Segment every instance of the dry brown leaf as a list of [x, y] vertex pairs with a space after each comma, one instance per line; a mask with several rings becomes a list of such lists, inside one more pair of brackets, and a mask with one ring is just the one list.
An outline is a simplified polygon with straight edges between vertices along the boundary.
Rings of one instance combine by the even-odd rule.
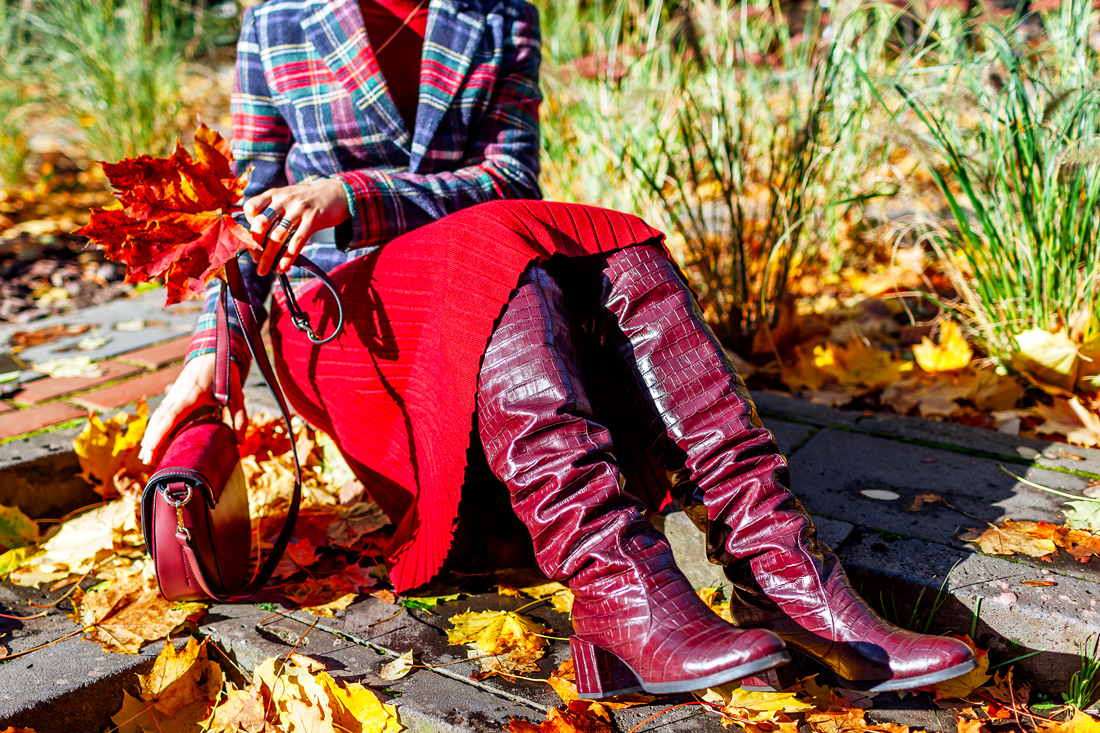
[[60, 338], [83, 334], [92, 328], [89, 324], [78, 324], [70, 325], [59, 324], [52, 326], [32, 331], [15, 331], [8, 340], [8, 346], [14, 354], [20, 352], [27, 348], [53, 342]]
[[303, 610], [315, 616], [332, 618], [336, 616], [336, 611], [346, 610], [354, 601], [358, 594], [357, 592], [350, 592], [332, 601], [323, 604], [312, 606], [303, 606]]
[[1058, 434], [1064, 436], [1069, 443], [1085, 446], [1094, 446], [1100, 444], [1100, 416], [1077, 397], [1068, 400], [1060, 397], [1053, 397], [1051, 407], [1040, 403], [1035, 405], [1034, 412], [1045, 420], [1035, 431], [1041, 434]]
[[559, 696], [567, 708], [576, 712], [588, 712], [606, 720], [610, 720], [607, 710], [620, 709], [652, 703], [656, 698], [652, 696], [638, 693], [622, 695], [602, 699], [598, 701], [593, 700], [581, 699], [578, 694], [575, 682], [575, 674], [573, 662], [571, 658], [564, 661], [551, 675], [547, 681]]
[[1056, 583], [1053, 581], [1045, 581], [1027, 580], [1023, 580], [1022, 584], [1029, 587], [1045, 587], [1056, 586]]
[[186, 602], [180, 603], [168, 601], [160, 593], [156, 578], [141, 571], [125, 575], [117, 573], [110, 577], [106, 588], [85, 593], [78, 587], [71, 597], [74, 610], [70, 616], [88, 632], [87, 638], [101, 644], [108, 651], [136, 654], [144, 643], [165, 638], [176, 628], [188, 620], [201, 616], [207, 607], [203, 604]]
[[921, 511], [929, 505], [943, 502], [943, 498], [939, 495], [931, 492], [923, 492], [913, 497], [907, 510], [915, 512]]
[[906, 414], [916, 407], [922, 417], [948, 417], [959, 413], [962, 409], [958, 401], [972, 398], [978, 386], [978, 380], [974, 374], [968, 371], [959, 373], [939, 373], [935, 374], [917, 373], [903, 379], [885, 388], [881, 396], [881, 401], [900, 414]]
[[237, 688], [231, 683], [227, 683], [226, 696], [214, 709], [209, 730], [218, 732], [225, 731], [233, 733], [265, 733], [269, 731], [263, 698], [258, 696], [252, 687], [243, 690]]
[[1037, 523], [1027, 521], [1015, 522], [1011, 520], [1006, 520], [1000, 527], [992, 527], [973, 537], [974, 531], [960, 536], [962, 540], [975, 543], [985, 554], [1002, 555], [1024, 554], [1033, 557], [1043, 557], [1058, 551], [1054, 541], [1034, 534]]

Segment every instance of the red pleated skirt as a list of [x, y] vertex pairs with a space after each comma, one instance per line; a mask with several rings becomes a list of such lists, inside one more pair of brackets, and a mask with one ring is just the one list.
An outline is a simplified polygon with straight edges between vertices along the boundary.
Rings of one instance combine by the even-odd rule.
[[[393, 584], [399, 592], [427, 583], [441, 568], [452, 544], [471, 450], [479, 450], [475, 423], [477, 375], [490, 335], [522, 272], [533, 262], [558, 254], [571, 257], [589, 255], [641, 244], [662, 244], [663, 235], [634, 216], [586, 206], [535, 201], [501, 201], [474, 206], [404, 235], [372, 253], [342, 265], [330, 274], [340, 290], [346, 318], [344, 332], [334, 341], [318, 347], [293, 328], [280, 301], [272, 308], [271, 331], [277, 372], [291, 406], [307, 421], [331, 435], [354, 472], [398, 528], [386, 556]], [[336, 310], [320, 283], [308, 283], [298, 293], [299, 304], [325, 332], [331, 331]]]

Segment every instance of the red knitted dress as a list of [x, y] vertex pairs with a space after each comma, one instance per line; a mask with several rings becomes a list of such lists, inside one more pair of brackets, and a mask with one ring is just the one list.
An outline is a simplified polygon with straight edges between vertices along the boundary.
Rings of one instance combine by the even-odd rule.
[[[347, 325], [338, 340], [316, 347], [292, 327], [278, 296], [270, 321], [277, 370], [293, 408], [309, 422], [330, 434], [363, 484], [398, 528], [387, 554], [391, 580], [399, 592], [422, 584], [441, 569], [453, 541], [460, 499], [476, 503], [486, 479], [467, 474], [480, 449], [474, 426], [477, 375], [490, 335], [521, 274], [531, 262], [559, 254], [570, 257], [600, 253], [638, 244], [660, 244], [664, 236], [634, 216], [585, 206], [535, 201], [498, 201], [474, 206], [401, 236], [372, 253], [342, 265], [331, 273], [343, 300]], [[324, 330], [331, 329], [335, 308], [318, 282], [302, 287], [299, 303]]]

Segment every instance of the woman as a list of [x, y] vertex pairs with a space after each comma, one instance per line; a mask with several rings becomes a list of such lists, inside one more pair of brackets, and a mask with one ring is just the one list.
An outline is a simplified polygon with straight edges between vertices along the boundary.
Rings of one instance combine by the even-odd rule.
[[[789, 492], [785, 462], [655, 231], [632, 216], [585, 207], [525, 200], [537, 198], [539, 32], [535, 10], [522, 0], [272, 0], [247, 14], [240, 41], [234, 111], [234, 147], [240, 169], [253, 168], [245, 207], [256, 242], [270, 241], [246, 276], [257, 300], [267, 296], [272, 269], [285, 272], [300, 251], [325, 268], [340, 288], [348, 324], [338, 340], [319, 348], [294, 329], [277, 294], [270, 326], [280, 380], [297, 413], [333, 437], [349, 464], [398, 527], [386, 560], [398, 591], [426, 583], [444, 567], [460, 510], [485, 510], [498, 484], [478, 470], [485, 462], [510, 493], [512, 509], [530, 533], [539, 567], [574, 590], [574, 655], [581, 694], [596, 697], [642, 688], [656, 693], [698, 689], [763, 672], [788, 660], [784, 642], [827, 665], [849, 688], [902, 689], [930, 684], [973, 669], [973, 655], [961, 642], [902, 631], [878, 618], [851, 589], [833, 553], [816, 541], [811, 521]], [[667, 497], [669, 488], [707, 534], [712, 560], [725, 564], [735, 587], [736, 628], [710, 612], [675, 565], [668, 544], [643, 515]], [[149, 424], [142, 455], [150, 462], [179, 421], [211, 399], [213, 298], [209, 296], [186, 367]], [[314, 283], [298, 287], [298, 303], [318, 320], [332, 315]], [[247, 352], [238, 334], [233, 348], [240, 375], [248, 368]], [[230, 409], [237, 430], [246, 422], [239, 388]]]

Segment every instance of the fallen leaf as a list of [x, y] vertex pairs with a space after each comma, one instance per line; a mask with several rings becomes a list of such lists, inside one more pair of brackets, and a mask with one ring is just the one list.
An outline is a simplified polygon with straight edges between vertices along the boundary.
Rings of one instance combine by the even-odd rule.
[[992, 683], [982, 688], [984, 694], [1011, 708], [1026, 708], [1030, 698], [1031, 686], [1026, 682], [1015, 684], [1013, 678], [1013, 670], [1011, 667], [1003, 677], [999, 671], [995, 671]]
[[430, 613], [430, 609], [434, 608], [440, 603], [457, 600], [461, 598], [465, 594], [457, 593], [439, 596], [424, 596], [402, 597], [398, 602], [407, 608], [426, 611]]
[[454, 628], [447, 631], [449, 644], [474, 644], [481, 654], [497, 654], [515, 648], [523, 648], [531, 650], [540, 650], [548, 643], [539, 634], [545, 635], [550, 631], [537, 622], [525, 616], [509, 611], [493, 611], [469, 612], [451, 616], [450, 621]]
[[921, 511], [929, 505], [943, 502], [942, 497], [937, 494], [930, 492], [923, 492], [913, 497], [908, 508], [909, 511]]
[[20, 567], [12, 571], [9, 580], [16, 585], [38, 587], [44, 582], [53, 582], [89, 572], [94, 568], [99, 572], [105, 572], [116, 566], [127, 564], [144, 555], [143, 539], [137, 523], [137, 506], [135, 501], [127, 496], [79, 515], [63, 523], [55, 535], [41, 545], [37, 553], [23, 561]]
[[155, 577], [141, 572], [111, 577], [104, 589], [87, 592], [77, 588], [71, 597], [74, 612], [68, 615], [88, 632], [87, 639], [98, 642], [108, 651], [136, 654], [144, 643], [165, 638], [176, 628], [188, 620], [200, 616], [206, 609], [205, 604], [168, 601], [161, 595]]
[[277, 578], [287, 577], [311, 566], [319, 559], [316, 545], [310, 540], [305, 538], [290, 541], [274, 572], [272, 577]]
[[1100, 722], [1080, 710], [1074, 710], [1073, 717], [1066, 722], [1037, 720], [1035, 728], [1038, 733], [1100, 733]]
[[1039, 522], [1029, 531], [1033, 536], [1051, 540], [1059, 547], [1064, 549], [1075, 558], [1086, 563], [1093, 555], [1100, 555], [1100, 537], [1087, 531], [1062, 527], [1045, 522]]
[[379, 677], [386, 681], [394, 681], [402, 678], [409, 674], [413, 668], [415, 663], [412, 650], [409, 650], [393, 661], [382, 666]]
[[85, 333], [92, 327], [88, 324], [80, 324], [70, 325], [59, 324], [33, 331], [17, 331], [12, 333], [8, 341], [8, 346], [12, 352], [17, 353], [31, 347], [51, 343], [63, 337], [78, 335]]
[[984, 729], [983, 722], [977, 719], [960, 719], [956, 721], [957, 727], [957, 733], [982, 733]]
[[538, 725], [522, 719], [511, 719], [503, 729], [512, 733], [614, 733], [614, 729], [609, 726], [606, 722], [590, 714], [552, 708], [547, 712], [547, 719]]
[[962, 636], [952, 634], [952, 637], [964, 643], [972, 649], [978, 666], [969, 672], [957, 677], [938, 683], [934, 687], [936, 700], [947, 699], [966, 699], [976, 690], [986, 684], [990, 678], [988, 671], [989, 664], [988, 652], [977, 647], [968, 635]]
[[0, 578], [3, 578], [22, 565], [33, 551], [31, 547], [20, 547], [6, 552], [0, 556]]
[[1100, 444], [1100, 416], [1090, 409], [1076, 396], [1068, 400], [1056, 396], [1052, 398], [1052, 405], [1048, 406], [1038, 402], [1034, 407], [1035, 414], [1045, 420], [1035, 431], [1042, 434], [1058, 434], [1064, 436], [1069, 443], [1085, 446], [1094, 446]]
[[1006, 520], [1001, 526], [990, 528], [972, 538], [969, 534], [960, 535], [960, 539], [975, 543], [983, 553], [998, 555], [1024, 554], [1033, 557], [1042, 557], [1056, 552], [1058, 546], [1050, 539], [1035, 536], [1032, 532], [1038, 524], [1031, 522]]
[[104, 422], [94, 413], [90, 413], [88, 422], [82, 431], [73, 441], [73, 447], [83, 471], [78, 475], [92, 485], [94, 489], [106, 499], [116, 498], [123, 493], [136, 493], [137, 489], [143, 488], [149, 477], [149, 468], [139, 458], [141, 444], [148, 422], [149, 410], [143, 398], [137, 404], [133, 416], [124, 410]]
[[575, 672], [572, 658], [563, 661], [547, 680], [569, 710], [576, 712], [588, 712], [610, 722], [610, 718], [606, 711], [648, 704], [656, 700], [653, 696], [637, 693], [633, 693], [595, 700], [580, 699], [575, 682]]
[[[210, 690], [199, 683], [207, 669], [207, 656], [205, 644], [191, 637], [183, 649], [178, 651], [171, 640], [166, 641], [164, 650], [157, 656], [152, 669], [147, 675], [138, 674], [141, 700], [152, 704], [157, 710], [169, 714], [194, 703], [211, 699]], [[220, 689], [220, 675], [217, 681]]]
[[34, 370], [57, 379], [80, 377], [88, 378], [101, 376], [103, 372], [86, 356], [78, 356], [51, 360], [33, 365]]
[[244, 690], [237, 688], [231, 683], [227, 683], [226, 696], [214, 709], [209, 730], [219, 732], [224, 731], [234, 733], [265, 733], [269, 730], [266, 716], [264, 700], [250, 688]]
[[1078, 346], [1065, 332], [1053, 333], [1035, 327], [1014, 336], [1017, 349], [1014, 359], [1016, 367], [1042, 383], [1044, 382], [1055, 386], [1061, 390], [1074, 391], [1080, 360]]
[[923, 337], [921, 343], [912, 348], [915, 359], [920, 367], [926, 372], [930, 373], [959, 370], [967, 366], [973, 357], [973, 351], [963, 337], [958, 324], [953, 321], [945, 321], [940, 330], [940, 344], [935, 344], [927, 337]]
[[1071, 508], [1063, 510], [1066, 520], [1066, 526], [1073, 529], [1083, 530], [1094, 533], [1100, 533], [1100, 501], [1086, 501], [1068, 501], [1063, 505]]
[[11, 507], [0, 505], [0, 551], [5, 553], [10, 550], [37, 543], [39, 538], [37, 524], [23, 513], [18, 507]]
[[900, 414], [907, 414], [916, 406], [921, 417], [949, 417], [963, 411], [959, 401], [972, 398], [979, 386], [979, 378], [969, 370], [958, 373], [917, 373], [900, 380], [884, 389], [880, 398], [882, 403], [887, 405]]
[[573, 594], [567, 587], [560, 583], [553, 581], [530, 586], [516, 587], [500, 583], [495, 587], [501, 595], [523, 596], [538, 600], [550, 600], [552, 606], [561, 613], [571, 613], [574, 598]]
[[105, 257], [126, 265], [128, 282], [141, 283], [160, 276], [166, 280], [167, 306], [202, 294], [207, 281], [216, 276], [223, 265], [241, 249], [252, 245], [248, 232], [232, 216], [240, 210], [239, 201], [246, 182], [231, 173], [232, 156], [228, 144], [218, 133], [201, 124], [195, 135], [195, 156], [191, 156], [178, 142], [172, 155], [164, 160], [145, 155], [102, 166], [117, 196], [122, 208], [92, 210], [90, 223], [77, 231], [105, 251]]
[[315, 616], [332, 618], [336, 616], [336, 611], [348, 609], [359, 593], [353, 592], [344, 595], [334, 600], [324, 604], [313, 606], [304, 606], [302, 609]]
[[726, 688], [717, 688], [725, 701], [725, 712], [739, 718], [744, 718], [754, 722], [775, 720], [780, 714], [794, 714], [814, 710], [815, 704], [798, 699], [797, 693], [787, 692], [749, 691], [737, 686], [730, 686]]
[[487, 656], [474, 647], [468, 651], [469, 656], [478, 658], [481, 670], [471, 675], [472, 679], [480, 681], [495, 676], [512, 677], [539, 672], [537, 661], [543, 657], [545, 650], [520, 647], [515, 647]]
[[1021, 582], [1023, 585], [1031, 587], [1045, 587], [1056, 586], [1056, 583], [1053, 581], [1043, 581], [1029, 580], [1025, 580]]

